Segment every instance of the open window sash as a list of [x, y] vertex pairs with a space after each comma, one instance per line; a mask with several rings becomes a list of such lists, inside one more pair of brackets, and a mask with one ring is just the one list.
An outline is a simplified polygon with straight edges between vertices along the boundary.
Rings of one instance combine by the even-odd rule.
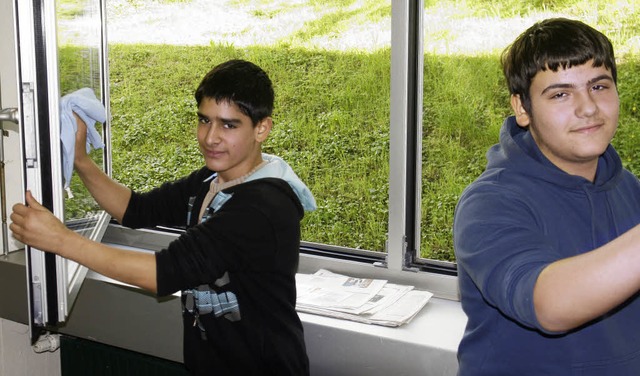
[[[18, 115], [21, 133], [23, 169], [23, 185], [26, 190], [30, 190], [35, 198], [51, 211], [70, 228], [96, 241], [100, 241], [111, 217], [95, 205], [87, 210], [75, 208], [70, 216], [68, 206], [77, 206], [64, 189], [63, 174], [63, 158], [60, 133], [60, 98], [67, 92], [87, 86], [91, 87], [105, 106], [108, 120], [108, 97], [105, 22], [105, 9], [102, 0], [88, 0], [83, 2], [86, 9], [78, 14], [94, 21], [81, 34], [72, 32], [60, 36], [60, 30], [64, 30], [65, 15], [59, 12], [55, 0], [16, 0], [14, 4], [18, 52], [17, 67], [19, 99]], [[42, 332], [51, 330], [66, 320], [87, 271], [84, 266], [26, 245], [27, 275], [31, 337], [34, 344]], [[107, 120], [100, 129], [106, 145], [98, 157], [92, 157], [108, 171], [110, 159]], [[61, 49], [66, 54], [64, 60], [60, 59]], [[75, 53], [77, 58], [68, 58]]]

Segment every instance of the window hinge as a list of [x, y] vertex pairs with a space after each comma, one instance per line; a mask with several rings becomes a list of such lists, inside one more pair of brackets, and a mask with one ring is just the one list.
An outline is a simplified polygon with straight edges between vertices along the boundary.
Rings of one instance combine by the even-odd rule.
[[33, 346], [34, 352], [38, 353], [49, 352], [53, 352], [57, 350], [60, 346], [60, 341], [59, 334], [52, 334], [48, 333], [45, 335], [41, 336]]

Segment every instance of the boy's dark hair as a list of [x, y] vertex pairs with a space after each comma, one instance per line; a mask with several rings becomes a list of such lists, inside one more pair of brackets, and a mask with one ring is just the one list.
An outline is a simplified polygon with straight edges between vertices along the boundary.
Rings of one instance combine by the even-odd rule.
[[261, 120], [272, 115], [274, 103], [274, 92], [271, 81], [266, 73], [258, 66], [250, 62], [236, 59], [227, 61], [216, 66], [204, 76], [195, 93], [195, 97], [198, 107], [204, 98], [211, 98], [217, 102], [226, 101], [236, 104], [242, 113], [251, 118], [254, 126]]
[[581, 65], [593, 59], [593, 67], [599, 67], [603, 65], [611, 71], [614, 82], [617, 84], [617, 73], [613, 47], [610, 41], [605, 35], [582, 22], [563, 18], [551, 18], [536, 23], [521, 34], [502, 54], [501, 61], [504, 74], [511, 94], [519, 95], [522, 103], [527, 113], [531, 114], [531, 100], [529, 91], [533, 77], [540, 71], [545, 71], [549, 69], [555, 72], [559, 70]]

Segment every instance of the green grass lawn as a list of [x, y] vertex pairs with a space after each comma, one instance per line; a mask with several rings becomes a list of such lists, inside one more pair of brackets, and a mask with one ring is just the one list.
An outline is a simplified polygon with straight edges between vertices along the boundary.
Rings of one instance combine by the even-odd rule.
[[[227, 43], [202, 46], [138, 45], [117, 44], [109, 46], [114, 178], [137, 190], [145, 190], [189, 172], [202, 164], [195, 140], [195, 103], [192, 93], [203, 75], [215, 64], [231, 58], [243, 58], [261, 65], [271, 76], [276, 90], [275, 126], [264, 150], [284, 157], [310, 187], [319, 205], [319, 210], [306, 216], [303, 225], [303, 240], [380, 251], [384, 249], [388, 218], [390, 49], [339, 51], [308, 47], [308, 42], [315, 37], [337, 33], [354, 23], [378, 22], [390, 15], [389, 2], [364, 1], [365, 13], [354, 11], [354, 1], [321, 2], [309, 0], [308, 4], [329, 11], [278, 45], [237, 47]], [[422, 213], [421, 256], [454, 261], [451, 230], [455, 204], [462, 190], [483, 171], [486, 148], [498, 141], [498, 130], [505, 116], [510, 114], [508, 96], [498, 62], [498, 50], [465, 54], [457, 50], [446, 55], [426, 47], [424, 75]], [[609, 34], [618, 51], [621, 110], [619, 131], [614, 141], [625, 166], [640, 175], [640, 119], [638, 111], [640, 103], [639, 6], [624, 12], [605, 1], [534, 1], [526, 10], [520, 7], [521, 2], [476, 1], [426, 1], [427, 14], [446, 14], [442, 22], [454, 25], [462, 20], [510, 19], [554, 12], [583, 19]], [[255, 14], [269, 18], [295, 7], [284, 2], [279, 7], [264, 8], [270, 1], [238, 1], [234, 4], [255, 6]], [[449, 39], [453, 46], [456, 31], [445, 32], [428, 25], [427, 37], [433, 44]]]

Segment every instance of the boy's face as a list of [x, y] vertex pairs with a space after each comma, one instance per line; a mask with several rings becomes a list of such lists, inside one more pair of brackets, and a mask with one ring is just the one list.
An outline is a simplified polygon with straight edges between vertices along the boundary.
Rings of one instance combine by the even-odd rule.
[[605, 150], [611, 141], [617, 129], [619, 110], [619, 97], [610, 70], [604, 67], [593, 67], [591, 60], [584, 64], [566, 69], [540, 71], [533, 78], [530, 89], [531, 103], [531, 113], [526, 113], [518, 96], [512, 96], [512, 104], [518, 124], [529, 129], [540, 150], [549, 160], [561, 169], [570, 174], [582, 176], [592, 181], [595, 177], [598, 158]]
[[198, 109], [198, 118], [197, 137], [200, 150], [209, 169], [218, 173], [219, 183], [226, 182], [241, 177], [249, 172], [255, 167], [262, 162], [261, 149], [261, 144], [267, 137], [271, 129], [272, 121], [270, 117], [263, 119], [254, 127], [251, 118], [241, 112], [235, 103], [224, 101], [217, 103], [215, 99], [204, 97]]

